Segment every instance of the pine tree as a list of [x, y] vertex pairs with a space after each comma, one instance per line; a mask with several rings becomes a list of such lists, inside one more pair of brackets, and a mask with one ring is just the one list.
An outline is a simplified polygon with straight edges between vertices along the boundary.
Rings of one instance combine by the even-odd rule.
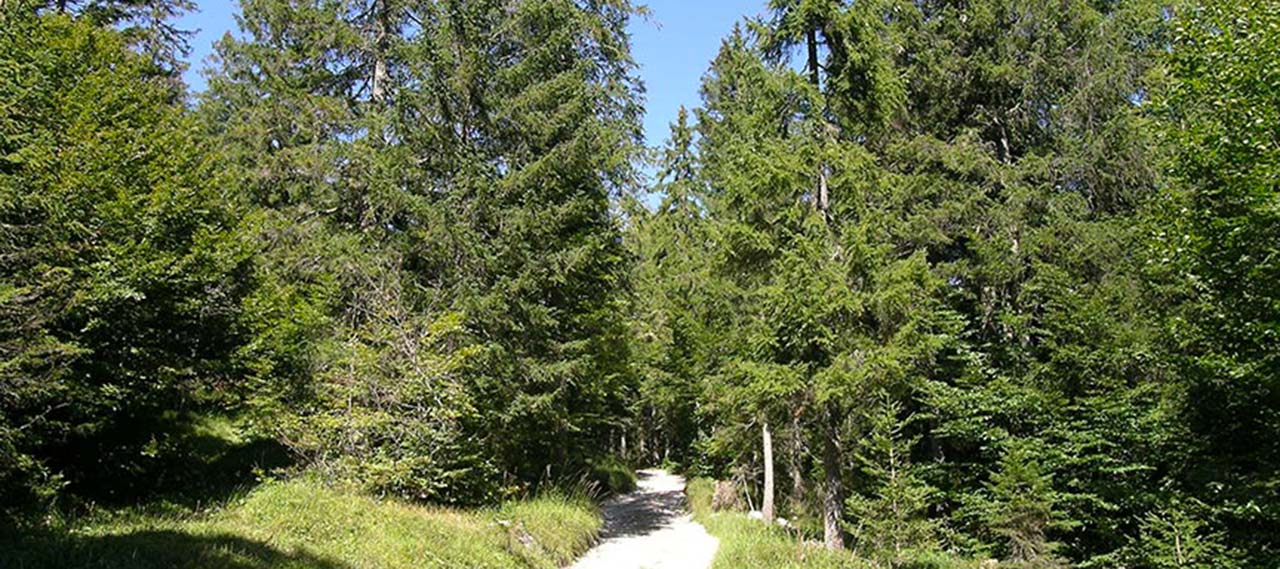
[[1210, 510], [1205, 504], [1194, 499], [1183, 502], [1175, 498], [1170, 503], [1147, 515], [1142, 522], [1140, 535], [1127, 552], [1127, 561], [1140, 566], [1158, 568], [1179, 568], [1240, 567], [1240, 555], [1226, 548], [1224, 532], [1213, 529], [1215, 525], [1205, 517]]
[[985, 522], [993, 532], [1004, 540], [1004, 549], [1008, 561], [1016, 567], [1037, 568], [1064, 567], [1065, 563], [1053, 552], [1058, 546], [1048, 538], [1048, 530], [1055, 525], [1055, 504], [1060, 500], [1053, 487], [1053, 477], [1043, 470], [1042, 460], [1036, 456], [1035, 442], [1020, 440], [1010, 444], [988, 483], [989, 501], [985, 515]]
[[[708, 191], [706, 203], [726, 261], [717, 268], [730, 284], [740, 330], [732, 358], [724, 365], [726, 383], [760, 402], [783, 400], [788, 408], [771, 411], [779, 425], [812, 403], [811, 435], [820, 445], [825, 535], [828, 547], [842, 547], [845, 473], [842, 469], [847, 419], [870, 392], [881, 387], [902, 396], [910, 392], [910, 371], [929, 361], [946, 342], [948, 317], [931, 295], [939, 284], [919, 251], [880, 241], [879, 222], [899, 213], [885, 196], [866, 148], [856, 140], [833, 136], [822, 95], [804, 74], [768, 64], [760, 50], [738, 33], [727, 40], [704, 85], [705, 108], [700, 114], [701, 152]], [[777, 381], [734, 381], [738, 377], [792, 377], [780, 391]], [[733, 370], [768, 370], [743, 375]]]
[[709, 229], [700, 200], [705, 193], [701, 183], [693, 132], [687, 111], [681, 109], [662, 158], [659, 179], [655, 189], [662, 201], [652, 213], [639, 201], [631, 202], [627, 210], [628, 224], [624, 235], [630, 254], [636, 259], [630, 281], [632, 288], [630, 311], [633, 354], [639, 377], [634, 426], [640, 446], [652, 453], [652, 458], [671, 461], [695, 469], [703, 462], [693, 451], [703, 425], [704, 378], [714, 367], [713, 359], [716, 315], [724, 313], [716, 282], [710, 271]]
[[186, 68], [185, 58], [190, 54], [190, 36], [195, 32], [179, 28], [173, 21], [196, 8], [193, 0], [15, 0], [14, 4], [25, 4], [41, 12], [72, 15], [98, 26], [120, 30], [131, 46], [149, 58], [159, 71], [175, 78]]

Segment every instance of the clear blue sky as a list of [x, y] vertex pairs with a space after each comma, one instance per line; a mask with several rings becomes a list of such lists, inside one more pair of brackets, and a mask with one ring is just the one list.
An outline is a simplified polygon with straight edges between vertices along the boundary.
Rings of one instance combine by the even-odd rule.
[[[637, 19], [632, 22], [633, 56], [641, 66], [641, 74], [647, 88], [645, 130], [649, 146], [661, 145], [668, 136], [668, 126], [674, 119], [681, 105], [692, 107], [699, 103], [698, 91], [702, 75], [718, 50], [722, 40], [737, 22], [745, 16], [755, 16], [763, 10], [766, 0], [648, 0], [647, 4], [653, 14], [647, 19]], [[197, 0], [198, 11], [187, 15], [181, 22], [182, 28], [199, 30], [192, 42], [191, 67], [186, 74], [187, 81], [196, 92], [204, 89], [205, 81], [199, 73], [212, 49], [212, 44], [227, 32], [235, 29], [234, 13], [238, 11], [238, 3], [233, 0]]]

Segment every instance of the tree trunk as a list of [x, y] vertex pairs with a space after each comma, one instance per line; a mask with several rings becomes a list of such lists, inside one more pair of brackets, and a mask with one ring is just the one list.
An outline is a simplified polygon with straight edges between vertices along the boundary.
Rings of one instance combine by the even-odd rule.
[[[937, 429], [937, 425], [932, 425], [929, 429], [929, 445], [932, 458], [935, 463], [940, 465], [944, 463], [946, 459], [945, 454], [940, 438], [936, 435]], [[930, 508], [936, 516], [940, 518], [945, 516], [946, 510], [946, 506], [941, 501]]]
[[[824, 542], [827, 549], [838, 550], [844, 548], [844, 537], [841, 523], [844, 501], [841, 478], [838, 439], [839, 427], [836, 423], [837, 415], [828, 404], [822, 415], [823, 429], [823, 441], [822, 464], [824, 475], [822, 494], [822, 515], [824, 531]], [[821, 79], [816, 25], [811, 25], [806, 32], [809, 80], [815, 88], [821, 89]], [[824, 221], [829, 221], [829, 187], [826, 161], [820, 161], [819, 166], [817, 196], [816, 205]]]
[[[807, 65], [811, 84], [816, 88], [821, 88], [821, 82], [819, 64], [819, 58], [816, 28], [810, 27], [806, 34], [808, 57]], [[829, 195], [826, 163], [819, 163], [819, 180], [817, 206], [825, 219], [829, 210]]]
[[819, 167], [819, 184], [818, 207], [823, 216], [826, 217], [829, 207], [829, 198], [828, 181], [826, 169], [826, 165], [824, 164]]
[[762, 435], [764, 470], [764, 486], [761, 512], [765, 523], [772, 523], [774, 519], [774, 477], [773, 450], [771, 433], [767, 421], [762, 424]]
[[807, 65], [810, 77], [810, 82], [816, 87], [820, 87], [819, 59], [816, 28], [810, 27], [806, 33], [806, 39], [808, 54], [808, 58]]
[[386, 101], [389, 82], [389, 75], [387, 59], [387, 53], [389, 49], [391, 30], [389, 8], [386, 0], [379, 0], [374, 7], [376, 11], [375, 16], [374, 61], [371, 80], [371, 97], [373, 101], [381, 103]]
[[823, 454], [824, 485], [823, 492], [823, 509], [824, 543], [827, 549], [835, 550], [844, 549], [844, 540], [841, 522], [844, 498], [841, 479], [838, 440], [838, 427], [835, 423], [837, 415], [828, 410], [824, 419]]
[[793, 415], [790, 437], [791, 441], [789, 452], [788, 467], [792, 481], [792, 487], [790, 499], [790, 516], [795, 517], [803, 512], [805, 492], [802, 468], [802, 435], [799, 414]]

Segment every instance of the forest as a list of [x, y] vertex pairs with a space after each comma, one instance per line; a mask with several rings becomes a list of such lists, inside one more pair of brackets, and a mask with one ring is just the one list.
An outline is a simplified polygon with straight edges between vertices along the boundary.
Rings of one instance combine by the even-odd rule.
[[[174, 22], [191, 0], [0, 0], [0, 567], [61, 566], [4, 551], [81, 551], [87, 567], [127, 566], [92, 559], [108, 536], [77, 528], [86, 520], [198, 515], [237, 505], [269, 509], [336, 485], [388, 515], [419, 505], [534, 519], [577, 504], [574, 487], [596, 497], [628, 488], [631, 467], [654, 466], [721, 483], [769, 522], [784, 517], [791, 528], [768, 535], [841, 555], [788, 558], [789, 566], [1108, 568], [1280, 568], [1280, 2], [1244, 0], [760, 0], [760, 15], [744, 17], [704, 69], [700, 105], [681, 111], [661, 149], [644, 145], [645, 93], [626, 26], [648, 10], [632, 0], [239, 0], [238, 31], [219, 40], [205, 91], [193, 94], [183, 81], [189, 34]], [[322, 558], [160, 560], [155, 566], [341, 567]], [[567, 565], [586, 544], [545, 546], [549, 567]], [[216, 540], [206, 553], [241, 547]]]

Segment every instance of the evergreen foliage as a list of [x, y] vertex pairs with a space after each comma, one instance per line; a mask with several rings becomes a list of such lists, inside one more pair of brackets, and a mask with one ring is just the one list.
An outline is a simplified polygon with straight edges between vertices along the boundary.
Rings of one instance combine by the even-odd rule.
[[[731, 34], [706, 76], [691, 144], [676, 137], [667, 161], [688, 160], [697, 215], [698, 256], [708, 267], [696, 306], [672, 304], [644, 315], [649, 335], [671, 334], [662, 354], [694, 354], [698, 369], [663, 368], [672, 383], [705, 393], [694, 432], [694, 469], [759, 485], [758, 421], [782, 427], [785, 502], [800, 524], [835, 517], [852, 532], [850, 546], [888, 565], [926, 563], [931, 550], [995, 557], [1027, 566], [1155, 566], [1212, 558], [1221, 565], [1274, 563], [1269, 476], [1274, 391], [1259, 334], [1267, 334], [1270, 238], [1263, 236], [1274, 195], [1274, 108], [1274, 7], [1223, 2], [983, 2], [771, 1], [767, 14]], [[678, 243], [671, 210], [662, 208], [635, 224], [634, 241]], [[689, 275], [675, 270], [636, 284], [645, 299]], [[671, 322], [719, 333], [680, 341]], [[660, 257], [642, 257], [640, 272], [657, 271], [672, 253]], [[827, 523], [827, 543], [842, 542]]]
[[632, 9], [626, 2], [581, 3], [559, 0], [521, 3], [510, 10], [503, 2], [371, 2], [307, 4], [262, 0], [245, 3], [241, 23], [246, 39], [225, 38], [219, 48], [222, 66], [201, 109], [214, 136], [223, 142], [247, 206], [261, 211], [262, 225], [252, 229], [263, 253], [258, 359], [264, 382], [286, 382], [303, 388], [271, 390], [265, 408], [291, 419], [278, 424], [291, 446], [381, 490], [448, 501], [480, 501], [540, 479], [574, 476], [598, 455], [623, 414], [632, 388], [619, 296], [625, 275], [618, 223], [610, 214], [609, 196], [632, 184], [631, 159], [637, 140], [638, 89], [625, 48], [624, 25]]
[[[1280, 6], [1241, 0], [913, 0], [770, 0], [726, 37], [703, 79], [701, 105], [680, 113], [648, 188], [640, 175], [642, 92], [626, 26], [644, 9], [625, 0], [242, 0], [238, 32], [220, 40], [208, 87], [189, 108], [179, 79], [188, 37], [172, 20], [194, 6], [187, 0], [0, 0], [0, 507], [6, 520], [30, 524], [97, 503], [210, 484], [216, 469], [236, 462], [235, 482], [268, 474], [263, 453], [244, 463], [235, 452], [281, 445], [300, 466], [375, 493], [428, 502], [488, 503], [568, 480], [626, 488], [629, 461], [668, 464], [736, 482], [754, 500], [768, 471], [777, 473], [779, 511], [799, 534], [851, 552], [818, 556], [836, 565], [911, 567], [984, 562], [1027, 567], [1265, 567], [1280, 564], [1280, 358], [1274, 344], [1280, 327], [1280, 145]], [[707, 516], [728, 535], [765, 535], [770, 555], [786, 555], [784, 530], [751, 527]], [[733, 561], [752, 550], [735, 538]]]

